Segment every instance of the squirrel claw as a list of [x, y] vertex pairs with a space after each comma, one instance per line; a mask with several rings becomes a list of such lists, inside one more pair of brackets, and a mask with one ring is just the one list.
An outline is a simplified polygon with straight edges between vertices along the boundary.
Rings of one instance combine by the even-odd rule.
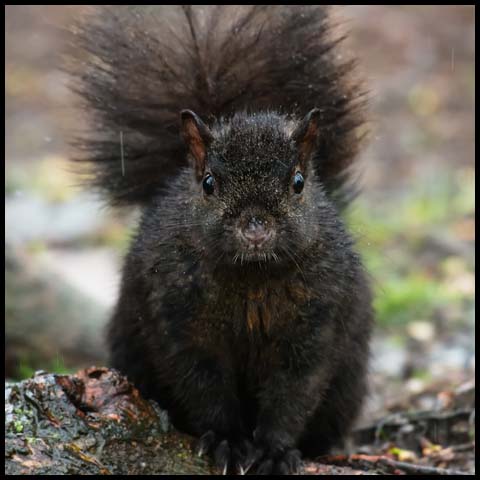
[[196, 445], [194, 450], [198, 457], [202, 457], [206, 453], [210, 451], [215, 442], [215, 435], [213, 431], [208, 431], [200, 437]]
[[248, 439], [244, 437], [234, 440], [221, 439], [212, 431], [208, 431], [201, 436], [197, 443], [194, 451], [200, 457], [207, 453], [211, 454], [215, 465], [220, 471], [222, 475], [226, 475], [234, 469], [236, 474], [245, 475], [260, 457], [259, 452]]

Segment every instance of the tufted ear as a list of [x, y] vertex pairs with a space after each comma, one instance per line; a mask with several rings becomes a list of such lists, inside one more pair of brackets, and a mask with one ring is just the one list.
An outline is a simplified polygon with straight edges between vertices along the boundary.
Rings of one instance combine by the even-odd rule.
[[292, 134], [291, 137], [297, 145], [299, 152], [299, 164], [303, 171], [305, 171], [310, 157], [316, 148], [318, 140], [318, 132], [320, 113], [321, 115], [320, 109], [315, 108], [310, 111], [298, 125]]
[[198, 180], [202, 179], [204, 175], [206, 163], [206, 157], [207, 149], [213, 138], [213, 136], [210, 130], [194, 112], [190, 110], [181, 110], [182, 134], [190, 153], [194, 160], [195, 173]]

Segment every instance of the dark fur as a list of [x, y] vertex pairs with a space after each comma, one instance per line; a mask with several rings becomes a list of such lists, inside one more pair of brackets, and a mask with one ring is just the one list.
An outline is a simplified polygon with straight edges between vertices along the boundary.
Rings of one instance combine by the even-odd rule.
[[[177, 427], [202, 437], [201, 446], [213, 449], [217, 463], [234, 468], [256, 461], [257, 471], [285, 473], [296, 469], [299, 459], [296, 448], [308, 455], [319, 455], [341, 441], [356, 418], [366, 391], [365, 380], [372, 317], [368, 282], [338, 212], [344, 202], [348, 171], [359, 143], [357, 128], [362, 122], [361, 91], [350, 77], [351, 64], [336, 61], [324, 7], [257, 6], [240, 8], [220, 6], [209, 8], [202, 22], [193, 8], [185, 7], [178, 18], [172, 8], [167, 17], [174, 31], [156, 24], [162, 19], [120, 9], [81, 24], [81, 46], [94, 57], [81, 66], [80, 89], [94, 115], [92, 125], [99, 134], [85, 140], [93, 175], [92, 183], [108, 192], [113, 203], [144, 203], [143, 217], [125, 265], [119, 301], [108, 332], [113, 365], [123, 371], [145, 393], [169, 410]], [[206, 196], [186, 159], [187, 150], [178, 133], [179, 111], [191, 107], [211, 128], [213, 141], [208, 145], [206, 167], [216, 180], [215, 194]], [[320, 108], [315, 148], [303, 169], [305, 188], [300, 195], [292, 191], [292, 177], [299, 167], [300, 146], [291, 134], [300, 117], [314, 107]], [[275, 231], [275, 238], [255, 256], [243, 244], [238, 233], [252, 217], [264, 219]], [[125, 177], [121, 173], [118, 132], [123, 131], [125, 154]], [[235, 24], [234, 34], [225, 25]]]

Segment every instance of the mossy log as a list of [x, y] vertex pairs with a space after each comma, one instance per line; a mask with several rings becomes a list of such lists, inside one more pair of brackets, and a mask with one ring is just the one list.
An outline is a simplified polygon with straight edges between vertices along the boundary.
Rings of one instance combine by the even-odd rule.
[[146, 401], [128, 381], [114, 370], [92, 367], [71, 376], [50, 374], [39, 372], [31, 379], [14, 384], [7, 384], [5, 389], [6, 411], [6, 451], [5, 474], [14, 474], [209, 474], [213, 472], [207, 460], [191, 454], [192, 438], [172, 429], [167, 414], [151, 402]]
[[[115, 370], [100, 367], [92, 367], [72, 375], [62, 375], [37, 372], [31, 379], [5, 385], [5, 475], [83, 474], [101, 475], [196, 474], [219, 474], [207, 457], [200, 457], [193, 452], [195, 439], [174, 429], [165, 411], [161, 410], [155, 402], [145, 400], [134, 386]], [[451, 470], [426, 464], [418, 465], [396, 461], [383, 453], [372, 455], [340, 455], [321, 458], [316, 462], [304, 461], [300, 474], [316, 475], [413, 474], [466, 474], [465, 471]], [[467, 471], [474, 470], [469, 449], [469, 462], [462, 462]]]

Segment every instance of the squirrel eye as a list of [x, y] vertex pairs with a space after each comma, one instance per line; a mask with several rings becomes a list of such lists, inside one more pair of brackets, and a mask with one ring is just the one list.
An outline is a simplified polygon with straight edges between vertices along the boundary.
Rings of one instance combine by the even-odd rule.
[[215, 180], [211, 174], [207, 174], [204, 179], [202, 184], [204, 192], [208, 195], [210, 195], [214, 193]]
[[304, 180], [303, 176], [300, 172], [296, 172], [296, 173], [293, 180], [293, 186], [294, 192], [298, 194], [301, 193], [304, 187]]

